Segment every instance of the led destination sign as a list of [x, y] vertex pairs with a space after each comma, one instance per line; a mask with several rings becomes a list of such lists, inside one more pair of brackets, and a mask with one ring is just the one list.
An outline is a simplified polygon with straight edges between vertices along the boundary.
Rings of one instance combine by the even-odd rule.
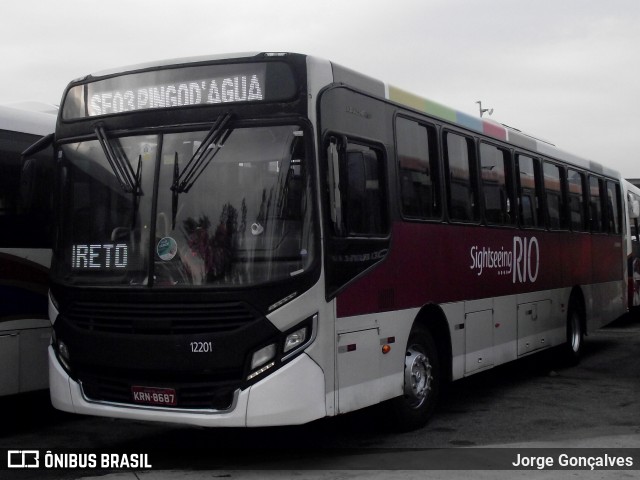
[[188, 106], [193, 105], [226, 103], [231, 102], [260, 101], [264, 100], [263, 92], [264, 88], [264, 75], [254, 74], [238, 75], [231, 77], [222, 77], [162, 85], [157, 85], [125, 90], [117, 90], [91, 94], [89, 100], [88, 115], [93, 116], [147, 109]]
[[296, 91], [294, 78], [291, 70], [287, 64], [277, 62], [267, 63], [255, 63], [249, 63], [161, 69], [136, 73], [129, 73], [72, 87], [67, 93], [63, 107], [63, 118], [68, 119], [106, 115], [162, 108], [173, 108], [230, 103], [276, 101], [292, 98]]
[[126, 268], [128, 263], [128, 248], [126, 244], [79, 244], [72, 246], [71, 259], [71, 265], [73, 269], [80, 270], [99, 270], [122, 269]]

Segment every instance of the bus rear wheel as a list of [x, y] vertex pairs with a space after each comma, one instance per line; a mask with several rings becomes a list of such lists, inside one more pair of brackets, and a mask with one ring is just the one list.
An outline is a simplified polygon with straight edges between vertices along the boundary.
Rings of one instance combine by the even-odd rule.
[[562, 348], [561, 354], [563, 363], [569, 366], [578, 365], [583, 350], [584, 332], [582, 316], [576, 302], [572, 302], [570, 305], [567, 317], [566, 334], [566, 341]]
[[416, 429], [425, 425], [435, 410], [441, 390], [442, 376], [437, 348], [431, 333], [425, 328], [418, 326], [411, 331], [405, 354], [403, 395], [391, 400], [389, 406], [392, 421], [391, 426], [394, 430], [405, 431]]

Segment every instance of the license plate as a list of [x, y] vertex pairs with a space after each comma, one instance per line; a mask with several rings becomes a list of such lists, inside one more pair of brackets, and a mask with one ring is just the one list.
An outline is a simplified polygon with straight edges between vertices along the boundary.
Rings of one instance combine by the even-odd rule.
[[131, 386], [132, 398], [134, 403], [141, 404], [159, 406], [177, 406], [177, 399], [175, 389], [169, 388], [162, 388], [139, 386]]

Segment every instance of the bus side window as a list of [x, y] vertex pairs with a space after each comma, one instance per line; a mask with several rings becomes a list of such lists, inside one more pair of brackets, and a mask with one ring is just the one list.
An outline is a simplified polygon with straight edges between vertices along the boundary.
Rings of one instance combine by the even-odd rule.
[[608, 232], [614, 234], [621, 234], [621, 213], [620, 190], [620, 185], [611, 181], [606, 181], [607, 197], [606, 201], [607, 209], [607, 214]]
[[539, 194], [540, 182], [538, 164], [538, 160], [524, 155], [517, 155], [518, 160], [519, 182], [520, 222], [523, 227], [544, 227], [544, 218], [541, 214], [541, 210]]
[[21, 159], [21, 152], [40, 138], [37, 136], [0, 130], [0, 233], [0, 247], [51, 248], [51, 224], [53, 149], [48, 148], [27, 159]]
[[596, 177], [590, 176], [589, 179], [589, 196], [590, 230], [597, 233], [603, 231], [603, 217], [601, 193], [602, 188], [601, 186], [602, 180]]
[[379, 235], [386, 234], [388, 230], [386, 216], [386, 196], [383, 169], [383, 159], [381, 151], [361, 144], [348, 143], [341, 171], [342, 206], [347, 234], [352, 236], [365, 235]]
[[408, 218], [432, 219], [441, 217], [440, 183], [439, 178], [438, 159], [435, 129], [431, 126], [426, 126], [405, 118], [399, 117], [396, 124], [397, 130], [397, 152], [402, 213]]
[[556, 230], [566, 228], [565, 213], [565, 206], [562, 193], [560, 167], [548, 162], [544, 162], [543, 167], [545, 192], [546, 206], [546, 212], [550, 230]]
[[583, 231], [587, 230], [586, 221], [587, 217], [585, 209], [584, 175], [574, 170], [570, 169], [567, 172], [567, 185], [569, 206], [570, 222], [571, 229], [574, 231]]
[[477, 191], [475, 187], [475, 165], [474, 144], [472, 139], [446, 131], [445, 136], [445, 171], [448, 184], [448, 193], [447, 198], [449, 217], [452, 221], [473, 222], [479, 219], [478, 211]]
[[482, 142], [480, 148], [482, 191], [484, 199], [484, 212], [487, 223], [497, 225], [513, 225], [516, 217], [513, 210], [515, 206], [510, 153], [508, 151]]

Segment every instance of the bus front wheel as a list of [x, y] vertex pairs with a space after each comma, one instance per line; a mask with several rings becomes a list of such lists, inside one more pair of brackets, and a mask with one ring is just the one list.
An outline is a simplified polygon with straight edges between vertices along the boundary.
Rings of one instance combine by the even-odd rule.
[[423, 327], [417, 326], [411, 332], [405, 354], [403, 395], [391, 400], [389, 405], [392, 421], [392, 427], [397, 430], [404, 431], [416, 429], [425, 425], [435, 410], [440, 393], [442, 378], [441, 368], [436, 345], [431, 333]]

